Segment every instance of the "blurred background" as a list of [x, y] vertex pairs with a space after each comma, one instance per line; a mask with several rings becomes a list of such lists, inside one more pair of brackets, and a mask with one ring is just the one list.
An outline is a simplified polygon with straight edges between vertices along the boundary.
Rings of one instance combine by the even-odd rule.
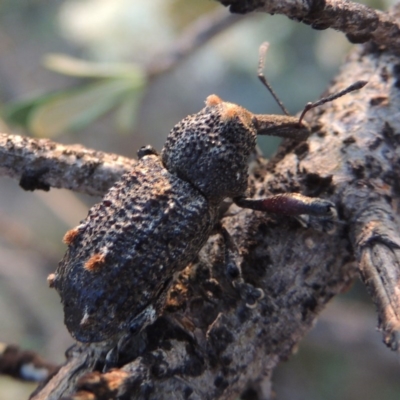
[[[317, 99], [338, 69], [350, 47], [342, 34], [330, 31], [316, 31], [281, 16], [254, 15], [229, 20], [219, 3], [207, 0], [63, 0], [0, 0], [0, 127], [3, 132], [50, 138], [63, 143], [81, 143], [89, 147], [134, 158], [140, 145], [151, 144], [160, 151], [170, 128], [182, 118], [201, 109], [207, 96], [214, 93], [226, 100], [238, 103], [256, 113], [282, 113], [257, 78], [258, 49], [262, 41], [270, 42], [266, 65], [266, 76], [291, 114], [300, 111], [306, 102]], [[0, 178], [0, 341], [35, 350], [52, 362], [64, 362], [64, 352], [73, 342], [63, 324], [62, 308], [57, 293], [47, 287], [46, 276], [54, 271], [65, 250], [61, 240], [65, 232], [85, 217], [88, 208], [99, 199], [54, 189], [49, 192], [24, 192], [13, 179]], [[350, 292], [330, 303], [314, 329], [302, 343], [297, 354], [279, 367], [276, 373], [274, 389], [281, 400], [320, 399], [352, 400], [370, 398], [389, 400], [400, 398], [399, 364], [397, 356], [385, 348], [376, 329], [375, 311], [361, 284], [357, 282]], [[185, 59], [169, 65], [169, 55], [186, 44], [179, 38], [189, 37], [195, 27], [203, 27], [211, 21], [219, 21], [225, 28]], [[0, 400], [27, 398], [35, 386], [0, 376]], [[278, 143], [276, 139], [263, 138], [260, 145], [266, 157], [272, 155]], [[375, 0], [370, 6], [385, 9], [391, 5], [387, 2]]]

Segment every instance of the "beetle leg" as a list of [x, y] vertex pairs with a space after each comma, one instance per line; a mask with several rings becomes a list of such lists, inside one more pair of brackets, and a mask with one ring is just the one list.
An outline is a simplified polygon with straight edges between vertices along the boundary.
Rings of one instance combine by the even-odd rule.
[[131, 343], [132, 337], [136, 337], [145, 327], [153, 323], [157, 319], [157, 314], [155, 308], [151, 305], [146, 308], [130, 322], [129, 327], [129, 334], [125, 333], [114, 347], [109, 350], [105, 358], [103, 372], [106, 372], [113, 368], [116, 368], [119, 360], [119, 354], [126, 352], [125, 348], [127, 344]]
[[312, 215], [317, 217], [326, 218], [336, 218], [336, 209], [334, 204], [330, 201], [318, 198], [312, 198], [296, 193], [286, 193], [271, 196], [261, 199], [250, 199], [243, 197], [237, 197], [233, 199], [236, 204], [241, 207], [260, 211], [264, 211], [284, 215], [298, 216], [304, 214]]
[[234, 198], [233, 200], [239, 207], [268, 212], [283, 215], [294, 216], [303, 226], [307, 227], [311, 226], [315, 229], [322, 230], [328, 233], [332, 233], [335, 229], [335, 225], [337, 217], [337, 213], [335, 205], [330, 201], [318, 198], [312, 198], [296, 193], [287, 193], [270, 196], [260, 199], [250, 199], [243, 197]]
[[114, 346], [106, 355], [102, 372], [104, 373], [109, 371], [110, 369], [118, 367], [117, 366], [117, 365], [119, 358], [119, 350], [118, 346]]
[[137, 152], [138, 159], [140, 159], [148, 155], [158, 155], [158, 153], [151, 145], [141, 146], [140, 148]]
[[129, 329], [131, 335], [135, 335], [139, 333], [141, 331], [147, 326], [151, 324], [155, 321], [157, 317], [157, 313], [155, 307], [154, 309], [153, 305], [149, 305], [130, 322]]
[[255, 308], [258, 301], [264, 297], [264, 292], [261, 288], [256, 288], [252, 285], [244, 281], [238, 258], [239, 258], [239, 252], [230, 235], [226, 229], [221, 226], [221, 232], [224, 238], [225, 244], [226, 273], [230, 279], [232, 279], [232, 286], [239, 291], [240, 295], [246, 302], [246, 306], [250, 308]]

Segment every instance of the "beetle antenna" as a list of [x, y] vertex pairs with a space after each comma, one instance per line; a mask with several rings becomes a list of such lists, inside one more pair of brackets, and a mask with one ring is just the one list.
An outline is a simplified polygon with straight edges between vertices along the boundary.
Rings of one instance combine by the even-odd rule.
[[259, 55], [258, 74], [258, 78], [269, 91], [275, 100], [282, 110], [286, 115], [290, 115], [289, 113], [272, 88], [265, 77], [263, 71], [264, 71], [266, 55], [267, 51], [269, 47], [269, 43], [267, 42], [263, 42], [265, 43], [262, 43], [259, 49]]
[[314, 108], [343, 96], [353, 91], [358, 90], [365, 86], [367, 83], [367, 81], [360, 80], [347, 87], [346, 89], [323, 98], [313, 103], [307, 103], [302, 112], [299, 119], [299, 123], [300, 125], [303, 119], [303, 118], [308, 111]]

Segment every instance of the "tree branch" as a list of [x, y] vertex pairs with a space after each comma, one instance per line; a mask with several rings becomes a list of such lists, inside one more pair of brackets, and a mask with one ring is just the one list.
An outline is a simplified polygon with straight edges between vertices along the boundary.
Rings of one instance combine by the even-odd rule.
[[135, 160], [126, 158], [118, 155], [87, 149], [80, 145], [64, 145], [53, 142], [47, 139], [36, 139], [14, 135], [0, 134], [0, 176], [7, 176], [19, 180], [22, 188], [26, 190], [33, 190], [38, 189], [47, 190], [51, 187], [58, 188], [64, 188], [91, 195], [101, 196], [119, 179], [122, 174], [130, 169], [135, 164]]
[[364, 43], [370, 40], [387, 47], [391, 49], [400, 49], [400, 25], [398, 20], [388, 13], [372, 9], [362, 4], [352, 2], [344, 0], [314, 0], [310, 1], [294, 0], [218, 0], [224, 5], [229, 7], [231, 12], [243, 14], [254, 11], [265, 12], [271, 14], [284, 14], [289, 18], [306, 24], [317, 30], [322, 30], [331, 28], [345, 33], [349, 41], [353, 43]]
[[0, 374], [5, 374], [24, 381], [30, 381], [39, 382], [44, 380], [57, 371], [58, 367], [46, 361], [34, 352], [26, 350], [22, 350], [17, 346], [0, 343]]
[[400, 262], [399, 257], [398, 182], [400, 159], [400, 122], [397, 117], [400, 102], [397, 65], [399, 59], [390, 52], [383, 52], [371, 45], [357, 48], [350, 56], [330, 90], [336, 92], [360, 79], [370, 80], [365, 88], [308, 113], [308, 122], [313, 126], [313, 135], [304, 143], [285, 142], [270, 164], [259, 158], [252, 164], [251, 191], [255, 198], [267, 193], [296, 192], [330, 199], [337, 205], [341, 221], [332, 235], [305, 229], [295, 220], [232, 207], [222, 223], [233, 237], [243, 256], [243, 271], [245, 280], [264, 290], [265, 298], [253, 309], [247, 308], [225, 274], [224, 241], [220, 234], [212, 235], [195, 263], [181, 273], [168, 295], [163, 316], [138, 335], [129, 337], [121, 349], [116, 370], [101, 372], [110, 343], [79, 345], [62, 370], [31, 398], [36, 400], [65, 398], [94, 399], [121, 398], [140, 399], [150, 398], [165, 399], [233, 399], [251, 384], [258, 387], [261, 398], [268, 398], [268, 384], [273, 370], [280, 360], [286, 359], [309, 328], [327, 301], [347, 287], [357, 273], [354, 261], [358, 261], [366, 284], [377, 306], [385, 341], [393, 349], [399, 348], [399, 299], [397, 286]]

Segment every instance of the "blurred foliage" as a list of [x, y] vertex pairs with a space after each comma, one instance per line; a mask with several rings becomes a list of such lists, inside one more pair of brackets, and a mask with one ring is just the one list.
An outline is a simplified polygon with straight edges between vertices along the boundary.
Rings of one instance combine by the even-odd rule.
[[[219, 4], [213, 1], [155, 0], [150, 4], [143, 0], [137, 0], [134, 4], [129, 0], [68, 0], [59, 7], [59, 30], [67, 39], [80, 45], [94, 60], [86, 61], [64, 55], [45, 56], [45, 66], [59, 73], [89, 80], [76, 83], [74, 87], [36, 95], [6, 104], [0, 111], [7, 123], [21, 127], [35, 136], [52, 137], [71, 131], [81, 130], [110, 111], [115, 110], [116, 131], [121, 132], [132, 131], [147, 83], [145, 69], [138, 64], [122, 62], [127, 58], [138, 58], [144, 66], [143, 60], [155, 55], [148, 51], [150, 43], [157, 41], [157, 45], [150, 48], [161, 49], [180, 31], [200, 16], [219, 8]], [[270, 20], [270, 27], [262, 28], [252, 21], [227, 34], [223, 34], [214, 42], [221, 54], [230, 59], [231, 69], [235, 64], [243, 69], [253, 68], [254, 59], [237, 57], [237, 53], [243, 53], [251, 42], [263, 36], [263, 29], [274, 33], [274, 42], [281, 42], [290, 36], [295, 42], [298, 29], [293, 30], [294, 25], [284, 17]], [[342, 35], [329, 31], [321, 36], [316, 44], [318, 61], [328, 69], [339, 62], [345, 48], [350, 47]], [[44, 0], [22, 1], [1, 0], [0, 10], [10, 17], [17, 11], [28, 24], [35, 24], [35, 15], [42, 16], [44, 7], [48, 8], [49, 2]], [[269, 74], [274, 75], [274, 69], [278, 68], [286, 73], [291, 69], [298, 68], [296, 62], [289, 60], [282, 61], [282, 51], [291, 54], [283, 47], [279, 50], [272, 50], [269, 55], [268, 66]], [[46, 32], [53, 23], [50, 18], [56, 7], [53, 2], [39, 25]], [[384, 0], [370, 0], [372, 6], [384, 7]], [[291, 72], [287, 76], [302, 80], [298, 70], [297, 75]], [[131, 51], [132, 40], [135, 44], [136, 52]], [[288, 82], [287, 87], [296, 86], [295, 82]], [[107, 63], [100, 60], [113, 59]], [[310, 77], [314, 75], [310, 70]]]
[[[168, 52], [168, 47], [181, 29], [201, 15], [220, 8], [219, 4], [213, 1], [161, 0], [146, 1], [138, 0], [133, 3], [129, 0], [71, 0], [61, 3], [59, 10], [59, 31], [69, 42], [77, 44], [90, 62], [67, 56], [57, 55], [45, 56], [45, 66], [61, 74], [87, 79], [70, 83], [68, 89], [62, 88], [49, 92], [43, 92], [7, 103], [0, 111], [7, 123], [18, 126], [35, 136], [52, 137], [69, 132], [77, 132], [91, 125], [111, 110], [115, 110], [116, 132], [133, 131], [137, 114], [146, 86], [145, 64], [156, 55]], [[293, 55], [304, 46], [288, 47], [284, 44], [290, 37], [296, 39], [296, 26], [284, 17], [270, 18], [268, 25], [263, 24], [265, 16], [246, 20], [216, 38], [208, 48], [194, 56], [191, 78], [184, 83], [190, 89], [191, 82], [198, 87], [200, 82], [217, 82], [227, 77], [227, 66], [240, 77], [251, 72], [255, 78], [256, 54], [261, 38], [271, 37], [272, 44], [267, 63], [268, 76], [272, 77], [278, 73], [288, 75], [288, 80], [307, 81], [299, 72]], [[321, 50], [328, 69], [340, 60], [340, 56], [343, 52], [343, 41], [331, 40], [339, 46], [329, 46], [330, 52]], [[296, 82], [290, 82], [278, 90], [284, 98], [293, 99], [286, 92], [292, 93]], [[306, 53], [302, 58], [308, 58], [308, 69], [304, 73], [314, 77], [313, 56]], [[262, 139], [266, 149], [276, 148], [276, 140]], [[308, 87], [301, 92], [306, 100], [312, 100], [314, 95], [307, 92], [313, 89]], [[39, 8], [47, 2], [38, 1], [30, 6]], [[240, 57], [247, 53], [255, 57]], [[32, 10], [25, 5], [21, 9]], [[237, 103], [242, 103], [244, 99], [238, 99]], [[326, 49], [325, 43], [321, 48]], [[246, 107], [252, 106], [244, 103]]]
[[91, 78], [96, 81], [82, 85], [78, 88], [58, 91], [57, 93], [38, 96], [31, 99], [11, 104], [3, 108], [3, 116], [8, 123], [21, 126], [39, 137], [52, 137], [65, 132], [82, 129], [107, 112], [116, 108], [116, 124], [119, 131], [126, 132], [132, 129], [140, 103], [143, 91], [146, 85], [146, 78], [142, 69], [134, 64], [106, 64], [90, 62], [77, 59], [64, 55], [53, 55], [46, 56], [45, 65], [51, 70], [68, 75], [81, 78]]
[[221, 7], [219, 3], [215, 1], [199, 1], [177, 0], [172, 0], [167, 3], [168, 17], [174, 24], [177, 29], [181, 30], [195, 20], [201, 15], [215, 10]]

